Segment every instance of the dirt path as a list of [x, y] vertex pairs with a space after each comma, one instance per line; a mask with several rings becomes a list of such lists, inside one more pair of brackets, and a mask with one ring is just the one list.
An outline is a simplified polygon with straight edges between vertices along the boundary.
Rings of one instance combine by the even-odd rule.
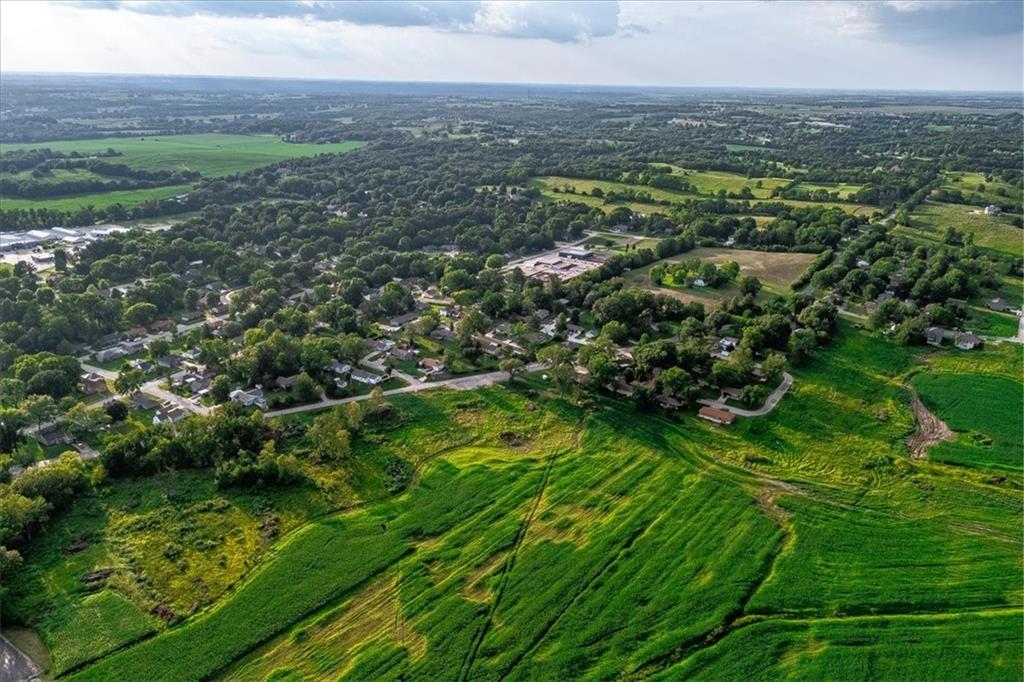
[[911, 451], [911, 457], [915, 459], [925, 459], [927, 455], [927, 447], [943, 441], [951, 441], [955, 439], [955, 434], [945, 423], [927, 409], [916, 394], [911, 392], [911, 405], [917, 421], [917, 428], [913, 434], [907, 437], [907, 443]]

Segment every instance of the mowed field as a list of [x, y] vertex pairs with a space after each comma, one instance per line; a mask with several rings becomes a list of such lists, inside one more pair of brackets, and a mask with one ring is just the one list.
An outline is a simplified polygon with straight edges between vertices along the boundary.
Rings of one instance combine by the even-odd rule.
[[[397, 497], [370, 496], [338, 513], [296, 512], [313, 491], [292, 499], [272, 494], [256, 506], [233, 494], [229, 502], [255, 517], [273, 512], [292, 519], [266, 550], [251, 557], [248, 572], [175, 626], [101, 617], [87, 637], [126, 647], [60, 677], [73, 680], [568, 679], [867, 679], [1018, 679], [1023, 662], [1019, 473], [1000, 468], [980, 470], [909, 458], [904, 438], [915, 426], [904, 381], [922, 363], [912, 351], [843, 325], [838, 340], [807, 367], [795, 369], [796, 384], [773, 414], [722, 429], [687, 415], [639, 414], [627, 403], [602, 399], [579, 408], [534, 381], [532, 395], [515, 386], [394, 399], [400, 418], [358, 456], [403, 455], [419, 472], [410, 491]], [[155, 513], [183, 494], [200, 503], [191, 473], [160, 503], [161, 481], [140, 502]], [[159, 542], [149, 522], [119, 528], [120, 543]], [[163, 577], [128, 594], [139, 605], [175, 581]], [[79, 563], [78, 571], [120, 560], [120, 548], [108, 546], [109, 556]], [[993, 369], [1007, 366], [1004, 356], [973, 354]], [[156, 634], [132, 644], [143, 627], [156, 627]], [[115, 507], [91, 522], [110, 525]], [[114, 483], [112, 500], [133, 483]], [[128, 562], [124, 572], [151, 573]], [[30, 550], [25, 559], [30, 568], [40, 559]], [[94, 550], [105, 546], [99, 530]]]
[[963, 232], [973, 234], [976, 245], [1019, 257], [1024, 256], [1024, 230], [1015, 227], [1009, 223], [1007, 218], [984, 215], [978, 207], [968, 205], [927, 202], [919, 205], [911, 215], [911, 225], [896, 227], [896, 232], [934, 242], [941, 242], [947, 229], [952, 227]]
[[[0, 153], [18, 149], [47, 148], [67, 153], [74, 151], [87, 155], [112, 148], [124, 154], [107, 161], [146, 170], [196, 170], [204, 177], [219, 177], [258, 168], [284, 159], [328, 153], [343, 153], [364, 146], [365, 142], [354, 141], [331, 144], [292, 144], [271, 135], [238, 135], [209, 133], [191, 135], [123, 137], [0, 145]], [[3, 208], [7, 210], [42, 207], [66, 210], [88, 205], [103, 207], [120, 202], [128, 208], [153, 198], [167, 198], [188, 190], [188, 185], [52, 198], [2, 198]]]
[[696, 258], [719, 264], [734, 260], [740, 267], [740, 274], [756, 276], [771, 291], [783, 294], [788, 292], [790, 286], [806, 269], [816, 254], [772, 252], [714, 247], [699, 247], [679, 256], [672, 257], [631, 271], [625, 275], [627, 281], [664, 293], [688, 302], [701, 302], [711, 305], [739, 294], [738, 287], [732, 283], [718, 289], [674, 286], [653, 287], [650, 282], [650, 270], [657, 265], [677, 262], [681, 260]]
[[1021, 190], [1001, 180], [986, 180], [982, 173], [971, 172], [945, 171], [943, 174], [946, 180], [941, 188], [952, 191], [959, 191], [966, 197], [976, 196], [986, 201], [996, 204], [1002, 204], [1009, 200], [1019, 203], [1021, 199]]
[[1004, 343], [980, 354], [960, 351], [933, 355], [929, 359], [927, 370], [915, 375], [911, 383], [926, 406], [947, 423], [957, 436], [954, 441], [941, 443], [932, 448], [930, 455], [933, 459], [975, 467], [997, 467], [1019, 472], [1024, 466], [1021, 459], [1024, 443], [1021, 432], [1021, 416], [1024, 412], [1021, 384], [1024, 368], [1019, 346]]
[[[836, 207], [854, 214], [870, 215], [878, 208], [866, 205], [838, 202], [818, 202], [771, 198], [771, 188], [784, 186], [790, 181], [782, 178], [749, 178], [735, 173], [691, 170], [671, 166], [673, 174], [684, 176], [695, 188], [695, 192], [666, 189], [620, 182], [555, 176], [542, 176], [531, 179], [531, 183], [540, 190], [545, 197], [556, 200], [573, 200], [600, 208], [606, 212], [623, 205], [639, 212], [667, 212], [667, 207], [656, 203], [638, 202], [626, 202], [606, 203], [604, 199], [588, 196], [596, 187], [606, 193], [635, 191], [649, 194], [654, 201], [675, 203], [701, 197], [713, 197], [721, 190], [738, 193], [745, 187], [750, 189], [754, 198], [750, 202], [767, 201], [778, 202], [795, 207], [811, 207], [815, 206]], [[844, 187], [846, 192], [855, 191], [855, 186]], [[572, 194], [564, 192], [568, 188], [574, 188], [576, 193]], [[760, 180], [762, 187], [755, 187]]]

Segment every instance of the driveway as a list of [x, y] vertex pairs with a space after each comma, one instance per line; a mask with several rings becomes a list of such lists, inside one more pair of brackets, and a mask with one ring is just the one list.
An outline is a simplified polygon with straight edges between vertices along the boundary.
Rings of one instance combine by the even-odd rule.
[[766, 415], [773, 411], [779, 402], [789, 389], [793, 382], [793, 377], [788, 373], [783, 373], [783, 379], [779, 386], [770, 394], [763, 405], [759, 408], [752, 410], [734, 407], [729, 405], [724, 401], [720, 399], [713, 400], [707, 399], [702, 399], [698, 401], [701, 404], [730, 412], [738, 416], [749, 417], [758, 417]]
[[34, 682], [41, 679], [40, 671], [33, 661], [25, 654], [18, 649], [8, 640], [0, 635], [0, 680], [7, 682]]

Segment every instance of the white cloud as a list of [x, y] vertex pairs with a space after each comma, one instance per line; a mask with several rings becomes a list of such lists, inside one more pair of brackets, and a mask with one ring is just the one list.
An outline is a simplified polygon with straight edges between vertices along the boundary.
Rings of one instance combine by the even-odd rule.
[[[356, 22], [292, 11], [286, 16], [262, 16], [253, 9], [228, 17], [212, 12], [144, 11], [5, 0], [0, 3], [0, 66], [9, 71], [129, 72], [357, 79], [661, 85], [841, 88], [1021, 89], [1021, 32], [1008, 33], [1000, 12], [1012, 17], [1013, 8], [996, 2], [972, 22], [961, 17], [962, 8], [914, 9], [859, 2], [762, 2], [480, 3], [469, 24], [438, 3], [425, 10], [417, 3], [390, 18], [363, 14]], [[966, 49], [944, 49], [959, 40]]]

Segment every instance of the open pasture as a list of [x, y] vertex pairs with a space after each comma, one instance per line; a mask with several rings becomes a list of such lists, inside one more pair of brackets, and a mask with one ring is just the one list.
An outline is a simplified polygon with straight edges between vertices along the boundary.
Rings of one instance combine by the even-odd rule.
[[975, 245], [1019, 257], [1024, 256], [1024, 230], [1015, 227], [1009, 223], [1007, 218], [984, 215], [978, 207], [962, 204], [950, 204], [931, 202], [921, 203], [911, 215], [911, 223], [909, 227], [897, 227], [897, 232], [928, 241], [941, 243], [948, 228], [952, 227], [963, 232], [973, 234]]

